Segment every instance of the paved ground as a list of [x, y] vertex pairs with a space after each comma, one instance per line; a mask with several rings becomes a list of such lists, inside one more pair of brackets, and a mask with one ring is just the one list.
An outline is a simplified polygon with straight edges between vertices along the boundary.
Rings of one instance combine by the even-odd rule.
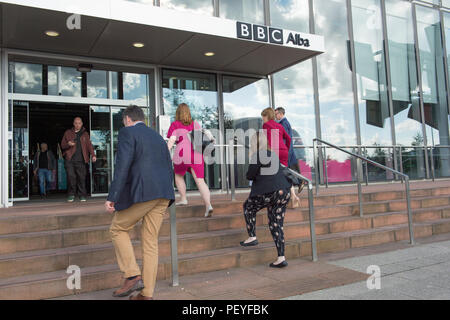
[[[248, 268], [240, 268], [181, 277], [179, 288], [170, 287], [170, 281], [158, 281], [154, 298], [162, 300], [232, 300], [236, 299], [257, 300], [269, 299], [310, 300], [386, 299], [390, 300], [423, 299], [450, 299], [450, 234], [420, 240], [413, 248], [405, 241], [329, 254], [319, 255], [320, 262], [314, 263], [306, 259], [290, 260], [288, 268], [281, 270], [271, 269], [264, 265]], [[381, 290], [369, 290], [366, 283], [369, 276], [366, 272], [369, 265], [379, 265], [381, 272]], [[112, 289], [73, 296], [57, 298], [67, 300], [111, 300]]]
[[286, 299], [293, 300], [376, 300], [381, 299], [386, 300], [446, 300], [450, 299], [450, 241], [438, 242], [418, 245], [414, 247], [360, 257], [350, 258], [329, 262], [334, 265], [344, 267], [355, 271], [366, 272], [368, 265], [379, 265], [381, 272], [381, 288], [377, 290], [368, 290], [366, 281], [313, 292], [307, 294], [294, 296]]

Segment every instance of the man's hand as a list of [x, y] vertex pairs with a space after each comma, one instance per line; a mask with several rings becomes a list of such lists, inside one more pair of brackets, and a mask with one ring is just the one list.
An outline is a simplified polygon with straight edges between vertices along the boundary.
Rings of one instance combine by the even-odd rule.
[[114, 202], [108, 201], [106, 201], [105, 204], [105, 208], [108, 213], [114, 213], [115, 209], [114, 206]]
[[76, 145], [76, 143], [72, 141], [70, 141], [69, 140], [68, 145], [72, 147]]
[[92, 158], [92, 162], [94, 162], [94, 164], [97, 160], [96, 156], [93, 156]]

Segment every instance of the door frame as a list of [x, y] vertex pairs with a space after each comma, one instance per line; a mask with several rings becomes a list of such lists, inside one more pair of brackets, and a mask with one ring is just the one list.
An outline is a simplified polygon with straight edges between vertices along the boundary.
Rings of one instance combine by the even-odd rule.
[[12, 130], [11, 149], [11, 155], [9, 159], [11, 166], [11, 172], [9, 172], [9, 177], [11, 182], [8, 191], [8, 201], [12, 203], [15, 201], [19, 202], [28, 201], [30, 200], [30, 167], [31, 163], [30, 154], [30, 141], [29, 137], [30, 131], [29, 132], [30, 107], [28, 101], [16, 101], [18, 102], [26, 104], [26, 111], [27, 123], [26, 127], [27, 131], [27, 158], [28, 159], [27, 164], [27, 175], [26, 173], [27, 181], [27, 197], [17, 198], [14, 197], [14, 153], [15, 149], [14, 138], [14, 101], [10, 99], [7, 103], [11, 105], [11, 126]]

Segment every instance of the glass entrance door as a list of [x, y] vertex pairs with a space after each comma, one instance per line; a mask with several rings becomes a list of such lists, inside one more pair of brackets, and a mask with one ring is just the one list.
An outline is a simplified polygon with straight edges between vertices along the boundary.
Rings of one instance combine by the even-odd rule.
[[[216, 78], [215, 74], [202, 73], [170, 70], [163, 70], [163, 92], [164, 114], [170, 116], [172, 122], [175, 120], [175, 116], [178, 105], [185, 102], [190, 108], [192, 118], [200, 124], [203, 128], [210, 129], [219, 129], [219, 114]], [[217, 189], [221, 187], [220, 172], [220, 165], [216, 164], [205, 165], [205, 181], [211, 189]], [[194, 180], [190, 174], [185, 176], [186, 183], [188, 191], [197, 189]]]
[[12, 104], [13, 115], [12, 117], [13, 133], [11, 149], [10, 151], [12, 167], [11, 174], [12, 188], [10, 194], [12, 197], [11, 201], [29, 200], [29, 189], [30, 181], [29, 166], [30, 162], [29, 155], [29, 104], [26, 102], [14, 101]]
[[[112, 181], [114, 172], [114, 163], [116, 156], [118, 141], [118, 135], [121, 128], [123, 128], [123, 111], [126, 107], [112, 106], [90, 106], [91, 135], [91, 139], [97, 158], [97, 162], [91, 165], [91, 183], [93, 196], [106, 195], [109, 191], [109, 186]], [[142, 108], [146, 117], [146, 124], [149, 125], [149, 108]]]
[[90, 106], [90, 117], [91, 139], [97, 159], [96, 163], [91, 163], [91, 195], [103, 195], [108, 193], [109, 187], [112, 180], [112, 169], [111, 126], [110, 106]]

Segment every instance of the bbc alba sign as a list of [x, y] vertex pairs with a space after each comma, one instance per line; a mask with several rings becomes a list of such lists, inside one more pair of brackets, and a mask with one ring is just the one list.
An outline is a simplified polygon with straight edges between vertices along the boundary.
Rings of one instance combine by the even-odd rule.
[[287, 32], [283, 30], [283, 29], [254, 24], [241, 22], [237, 22], [237, 37], [241, 39], [251, 40], [255, 41], [268, 43], [282, 45], [291, 45], [310, 48], [310, 39], [302, 36], [298, 33], [292, 32]]

